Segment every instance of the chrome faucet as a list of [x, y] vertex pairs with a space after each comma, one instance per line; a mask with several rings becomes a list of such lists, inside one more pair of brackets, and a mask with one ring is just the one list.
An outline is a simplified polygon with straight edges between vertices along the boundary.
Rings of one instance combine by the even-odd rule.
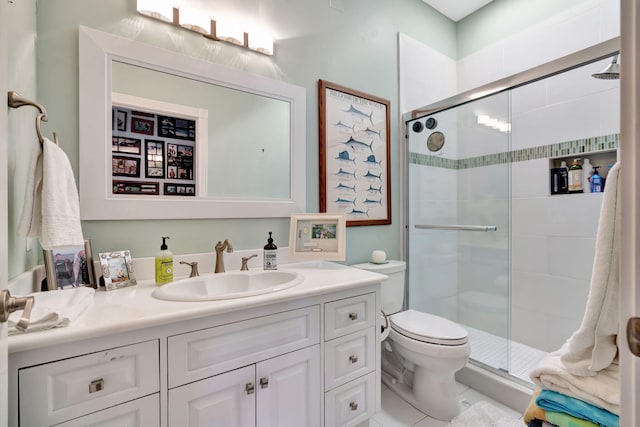
[[223, 256], [223, 252], [226, 248], [227, 253], [233, 252], [233, 248], [230, 241], [226, 238], [223, 243], [219, 241], [214, 247], [216, 254], [216, 259], [214, 273], [220, 273], [225, 272], [224, 261]]
[[242, 257], [241, 260], [241, 271], [249, 271], [248, 266], [247, 264], [249, 260], [255, 257], [257, 257], [257, 254], [254, 254], [248, 257]]

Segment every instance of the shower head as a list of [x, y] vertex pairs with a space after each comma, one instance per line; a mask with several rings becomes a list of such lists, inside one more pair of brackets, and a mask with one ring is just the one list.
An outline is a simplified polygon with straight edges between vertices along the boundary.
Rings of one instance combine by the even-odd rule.
[[602, 71], [598, 73], [592, 74], [592, 77], [600, 79], [619, 79], [620, 75], [619, 64], [617, 63], [618, 55], [616, 55], [613, 59], [611, 63]]

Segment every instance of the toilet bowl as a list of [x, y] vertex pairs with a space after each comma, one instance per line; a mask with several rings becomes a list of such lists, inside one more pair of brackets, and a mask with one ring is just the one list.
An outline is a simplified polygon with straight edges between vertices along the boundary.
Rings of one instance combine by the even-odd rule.
[[401, 261], [390, 261], [384, 264], [367, 263], [354, 265], [353, 267], [375, 271], [386, 275], [390, 278], [382, 283], [382, 308], [389, 326], [382, 336], [388, 335], [382, 344], [382, 379], [385, 384], [404, 399], [422, 412], [434, 418], [447, 421], [459, 414], [455, 377], [455, 373], [466, 365], [470, 354], [467, 332], [459, 325], [449, 320], [413, 309], [401, 311], [404, 294], [404, 277], [405, 263]]

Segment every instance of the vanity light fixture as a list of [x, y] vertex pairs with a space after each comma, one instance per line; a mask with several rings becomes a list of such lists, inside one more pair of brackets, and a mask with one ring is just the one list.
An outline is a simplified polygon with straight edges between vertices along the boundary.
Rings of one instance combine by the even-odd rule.
[[191, 7], [183, 6], [179, 8], [174, 7], [171, 0], [137, 0], [137, 10], [139, 14], [196, 32], [211, 40], [228, 42], [266, 55], [273, 55], [273, 39], [264, 31], [257, 30], [250, 33], [244, 31], [240, 22], [236, 20], [227, 18], [212, 20], [205, 12]]
[[141, 14], [159, 20], [170, 23], [174, 23], [174, 9], [172, 3], [167, 0], [137, 0], [137, 11]]
[[210, 17], [191, 7], [184, 7], [179, 10], [179, 25], [187, 29], [206, 35], [211, 35], [211, 21]]

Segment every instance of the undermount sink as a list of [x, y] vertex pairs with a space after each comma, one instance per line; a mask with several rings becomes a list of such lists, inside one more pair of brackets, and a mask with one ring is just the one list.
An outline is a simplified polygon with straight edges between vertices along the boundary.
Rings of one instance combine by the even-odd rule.
[[222, 273], [205, 275], [176, 281], [162, 286], [153, 291], [153, 297], [164, 300], [179, 301], [208, 301], [248, 297], [268, 293], [280, 291], [295, 286], [303, 281], [303, 277], [297, 273], [286, 271], [235, 271]]

